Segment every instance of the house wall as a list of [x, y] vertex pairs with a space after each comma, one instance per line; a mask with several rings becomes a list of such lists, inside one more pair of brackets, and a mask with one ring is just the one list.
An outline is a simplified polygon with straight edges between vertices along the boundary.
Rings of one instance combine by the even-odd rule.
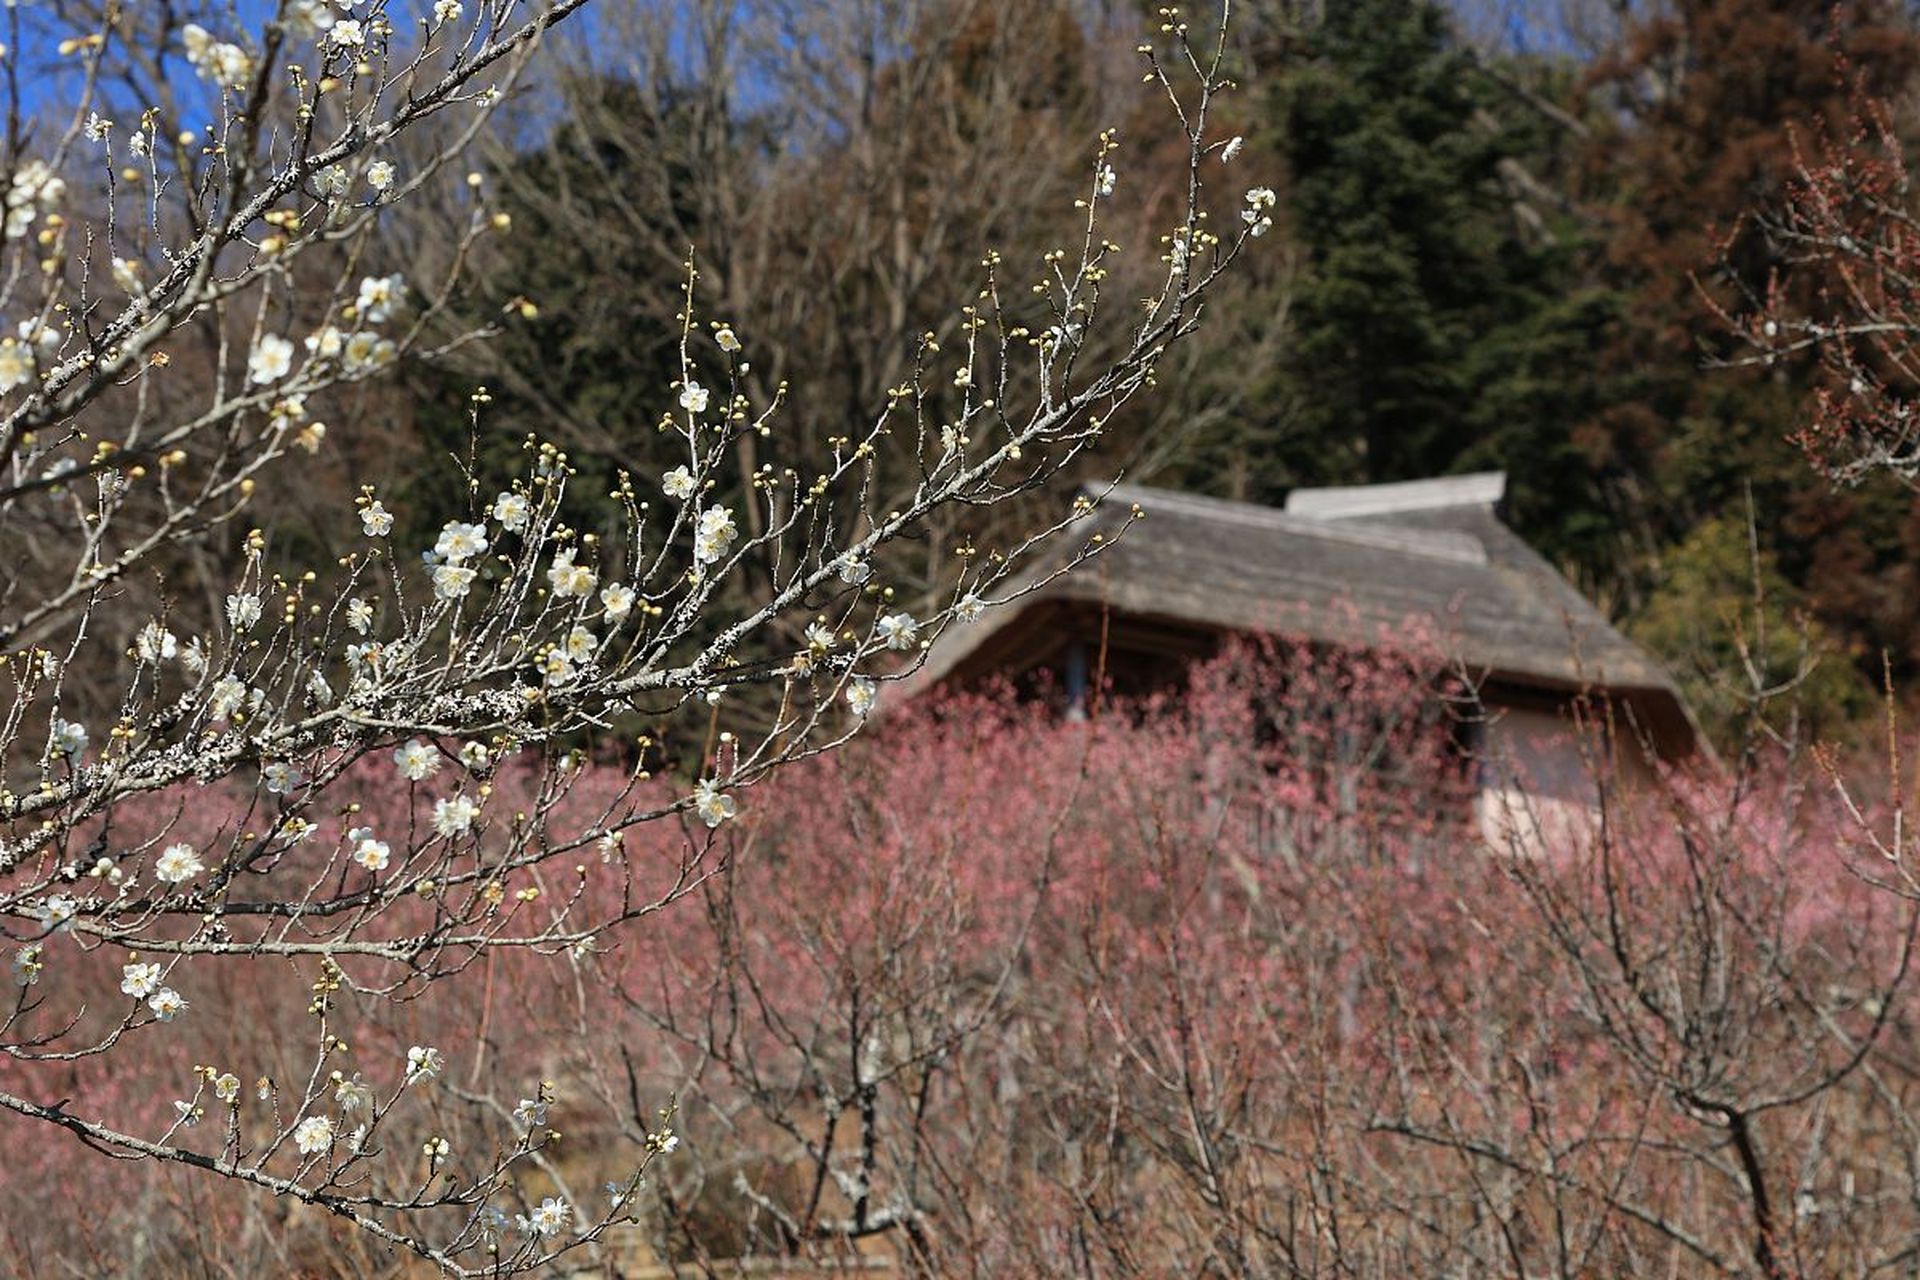
[[1586, 835], [1597, 817], [1600, 803], [1599, 777], [1606, 777], [1613, 785], [1630, 790], [1654, 780], [1654, 765], [1637, 742], [1623, 742], [1597, 729], [1577, 726], [1565, 707], [1491, 706], [1477, 743], [1479, 780], [1475, 811], [1482, 837], [1496, 846], [1535, 854]]

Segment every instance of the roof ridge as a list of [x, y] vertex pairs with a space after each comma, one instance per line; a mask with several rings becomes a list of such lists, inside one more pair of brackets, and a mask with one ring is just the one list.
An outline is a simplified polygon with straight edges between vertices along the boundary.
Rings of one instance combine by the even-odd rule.
[[1264, 505], [1133, 484], [1116, 483], [1109, 486], [1086, 486], [1083, 490], [1089, 497], [1136, 504], [1149, 513], [1158, 510], [1247, 527], [1265, 529], [1454, 563], [1482, 566], [1490, 562], [1485, 544], [1469, 533], [1449, 530], [1411, 530], [1382, 524], [1334, 523], [1304, 517]]
[[1498, 470], [1378, 484], [1298, 488], [1288, 494], [1284, 510], [1296, 516], [1313, 519], [1333, 519], [1468, 506], [1492, 507], [1505, 497], [1506, 473]]

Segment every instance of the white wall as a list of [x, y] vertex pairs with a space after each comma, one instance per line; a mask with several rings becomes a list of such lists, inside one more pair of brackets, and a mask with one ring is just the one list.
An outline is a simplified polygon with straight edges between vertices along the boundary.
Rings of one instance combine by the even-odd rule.
[[1552, 711], [1492, 706], [1482, 730], [1476, 815], [1482, 836], [1498, 849], [1535, 854], [1579, 836], [1589, 828], [1597, 813], [1599, 794], [1595, 774], [1608, 766], [1604, 743], [1591, 733], [1582, 740], [1569, 717]]

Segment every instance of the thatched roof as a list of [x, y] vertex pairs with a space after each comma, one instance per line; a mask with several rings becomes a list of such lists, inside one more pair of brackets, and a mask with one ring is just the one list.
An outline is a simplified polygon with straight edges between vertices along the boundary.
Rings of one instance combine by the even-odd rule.
[[1098, 511], [1023, 575], [1022, 584], [1038, 583], [1072, 557], [1092, 534], [1114, 531], [1136, 507], [1140, 521], [1090, 560], [975, 624], [950, 628], [931, 649], [919, 681], [971, 680], [1035, 648], [1024, 639], [1069, 605], [1090, 606], [1146, 624], [1211, 632], [1269, 632], [1340, 645], [1376, 646], [1385, 629], [1425, 626], [1451, 657], [1490, 682], [1556, 692], [1601, 691], [1634, 708], [1671, 747], [1662, 755], [1690, 751], [1697, 732], [1670, 676], [1622, 634], [1496, 515], [1506, 479], [1498, 472], [1398, 484], [1295, 491], [1284, 510], [1132, 485], [1084, 491], [1100, 503]]

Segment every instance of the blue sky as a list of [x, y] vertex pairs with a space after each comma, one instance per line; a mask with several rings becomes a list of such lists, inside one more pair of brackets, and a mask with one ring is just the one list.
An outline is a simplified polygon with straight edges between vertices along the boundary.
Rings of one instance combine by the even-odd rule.
[[[81, 83], [83, 59], [58, 54], [58, 43], [75, 32], [60, 25], [51, 7], [28, 5], [0, 8], [0, 37], [9, 47], [5, 66], [24, 115], [36, 115], [45, 105], [74, 101]], [[1563, 16], [1564, 0], [1446, 0], [1459, 14], [1462, 25], [1484, 39], [1495, 40], [1517, 53], [1575, 52]], [[182, 21], [196, 20], [217, 34], [258, 29], [277, 7], [279, 0], [206, 0], [178, 6]], [[180, 106], [190, 114], [186, 120], [167, 122], [168, 126], [196, 128], [206, 123], [214, 109], [212, 97], [182, 61], [176, 59], [169, 65], [169, 78]], [[385, 8], [397, 28], [406, 33], [431, 8], [431, 0], [392, 0]], [[111, 101], [108, 113], [128, 127], [137, 108], [127, 101]], [[573, 19], [576, 30], [592, 22], [591, 10]]]

